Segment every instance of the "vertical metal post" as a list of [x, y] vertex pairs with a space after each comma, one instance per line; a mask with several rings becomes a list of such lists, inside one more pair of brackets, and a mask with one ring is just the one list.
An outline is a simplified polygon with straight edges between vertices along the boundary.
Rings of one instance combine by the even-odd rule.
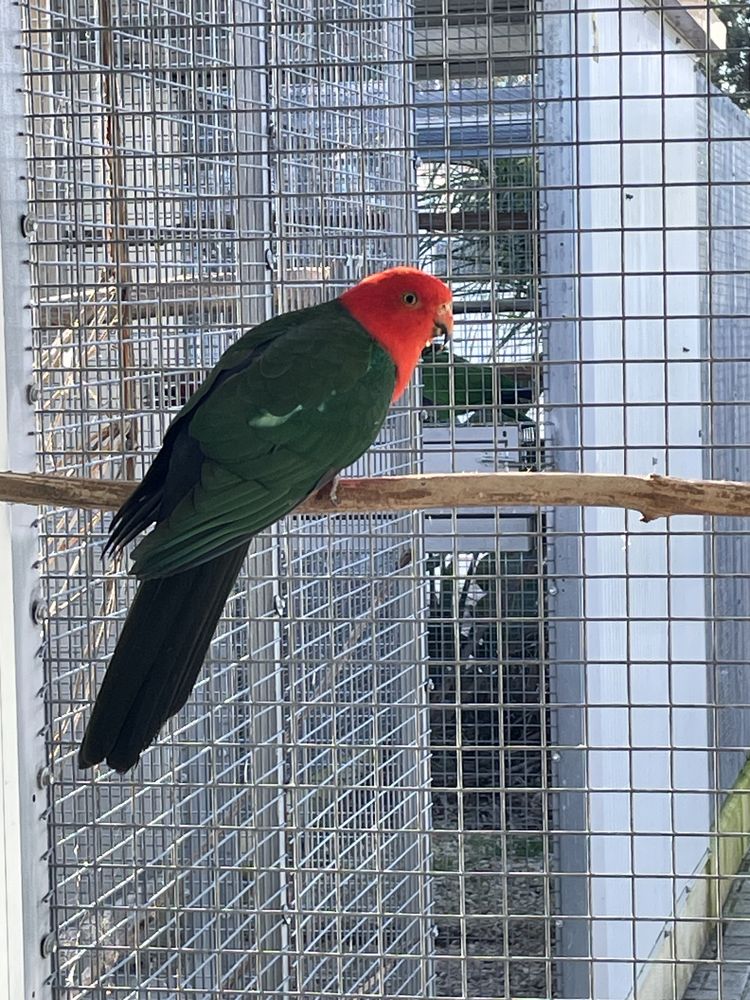
[[[580, 472], [580, 393], [579, 389], [578, 296], [575, 278], [577, 215], [574, 88], [575, 16], [566, 0], [545, 1], [539, 21], [545, 55], [540, 94], [540, 124], [542, 129], [540, 226], [542, 237], [542, 312], [546, 322], [545, 353], [548, 363], [545, 388], [549, 407], [546, 437], [552, 467], [559, 471]], [[553, 531], [549, 543], [551, 585], [549, 590], [551, 695], [553, 702], [553, 743], [558, 747], [553, 759], [553, 781], [558, 790], [555, 805], [558, 923], [557, 940], [559, 997], [590, 997], [588, 912], [588, 855], [586, 837], [586, 788], [583, 649], [582, 640], [581, 546], [582, 518], [579, 508], [558, 508], [551, 514]]]
[[[287, 916], [288, 890], [285, 766], [285, 704], [283, 658], [283, 602], [279, 594], [281, 547], [278, 526], [274, 526], [251, 548], [251, 572], [270, 582], [248, 587], [251, 649], [268, 650], [251, 668], [253, 672], [250, 734], [253, 747], [251, 763], [254, 857], [259, 908], [257, 938], [262, 954], [257, 963], [258, 986], [264, 995], [285, 995], [290, 989], [290, 936]], [[245, 329], [270, 317], [273, 311], [272, 234], [270, 151], [275, 125], [268, 74], [269, 58], [274, 22], [271, 5], [234, 2], [237, 26], [257, 17], [258, 27], [235, 27], [236, 96], [238, 101], [237, 134], [239, 161], [238, 216], [240, 236], [240, 278], [243, 289], [252, 290], [254, 296], [241, 295], [240, 318]], [[269, 601], [278, 605], [278, 617], [268, 618]]]
[[[34, 508], [0, 504], [0, 760], [0, 997], [4, 1000], [38, 1000], [43, 994], [45, 959], [53, 945], [42, 901], [47, 888], [46, 829], [43, 819], [45, 791], [38, 779], [44, 764], [42, 680], [39, 627], [45, 612], [34, 567], [38, 547]], [[26, 239], [33, 238], [33, 221], [27, 215], [24, 178], [23, 109], [20, 87], [21, 70], [18, 7], [4, 3], [0, 10], [0, 195], [0, 467], [29, 472], [35, 468], [34, 425], [30, 345], [29, 296]]]

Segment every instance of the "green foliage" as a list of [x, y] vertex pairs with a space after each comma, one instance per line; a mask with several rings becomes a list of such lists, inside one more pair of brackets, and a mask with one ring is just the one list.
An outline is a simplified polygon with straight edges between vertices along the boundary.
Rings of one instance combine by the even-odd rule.
[[425, 355], [423, 401], [432, 423], [446, 424], [458, 418], [465, 423], [532, 423], [529, 410], [534, 401], [530, 371], [503, 362], [503, 348], [532, 338], [532, 328], [528, 312], [506, 313], [509, 300], [533, 298], [532, 275], [535, 269], [534, 205], [533, 193], [536, 182], [535, 160], [529, 155], [428, 162], [420, 167], [418, 201], [422, 231], [419, 237], [419, 264], [440, 275], [450, 274], [456, 302], [470, 306], [467, 326], [489, 324], [499, 302], [504, 304], [501, 336], [494, 335], [490, 351], [479, 358], [434, 351]]
[[713, 83], [725, 92], [743, 109], [750, 109], [750, 7], [747, 2], [740, 3], [735, 0], [717, 0], [713, 9], [727, 27], [726, 50], [712, 58], [711, 76]]
[[[527, 221], [532, 212], [532, 191], [536, 182], [534, 160], [528, 156], [473, 159], [446, 164], [441, 161], [429, 162], [422, 167], [418, 200], [420, 213], [444, 214], [451, 222], [449, 231], [432, 230], [419, 234], [419, 264], [439, 274], [451, 273], [461, 298], [491, 301], [491, 295], [521, 298], [530, 296], [534, 245], [533, 226]], [[521, 222], [520, 228], [515, 229], [507, 225], [508, 220]]]

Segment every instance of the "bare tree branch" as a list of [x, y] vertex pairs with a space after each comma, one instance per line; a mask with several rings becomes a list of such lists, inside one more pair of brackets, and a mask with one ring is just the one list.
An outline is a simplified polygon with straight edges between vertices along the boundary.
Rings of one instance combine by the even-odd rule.
[[[600, 474], [506, 472], [415, 475], [344, 479], [339, 482], [334, 501], [327, 486], [296, 508], [298, 513], [355, 513], [444, 508], [477, 508], [539, 506], [593, 506], [631, 509], [641, 512], [645, 521], [676, 514], [750, 516], [750, 484], [730, 481], [688, 480], [659, 476], [633, 476]], [[0, 472], [0, 501], [38, 505], [54, 505], [96, 509], [117, 509], [137, 485], [133, 482]]]

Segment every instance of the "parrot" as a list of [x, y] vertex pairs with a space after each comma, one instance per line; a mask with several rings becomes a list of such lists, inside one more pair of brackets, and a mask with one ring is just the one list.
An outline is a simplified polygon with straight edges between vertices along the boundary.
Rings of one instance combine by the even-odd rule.
[[402, 394], [426, 348], [438, 337], [448, 340], [453, 331], [452, 292], [442, 280], [413, 267], [397, 266], [368, 276], [335, 299], [271, 318], [248, 331], [229, 347], [168, 427], [160, 448], [142, 481], [114, 515], [103, 555], [118, 554], [143, 531], [154, 525], [133, 549], [130, 571], [140, 582], [100, 688], [77, 757], [82, 770], [105, 761], [118, 773], [130, 770], [167, 720], [185, 705], [198, 676], [220, 616], [254, 536], [294, 510], [307, 497], [326, 484], [336, 484], [339, 473], [363, 455], [376, 439], [391, 404]]
[[[433, 347], [424, 356], [422, 397], [424, 405], [434, 408], [433, 414], [439, 423], [448, 422], [458, 416], [474, 413], [477, 419], [492, 420], [492, 409], [496, 400], [496, 365], [492, 362], [472, 362], [456, 353]], [[530, 379], [526, 382], [517, 367], [508, 366], [509, 374], [501, 370], [499, 374], [500, 404], [499, 419], [504, 423], [532, 424], [528, 411], [534, 401], [533, 387]], [[451, 398], [451, 387], [453, 391], [453, 402]]]

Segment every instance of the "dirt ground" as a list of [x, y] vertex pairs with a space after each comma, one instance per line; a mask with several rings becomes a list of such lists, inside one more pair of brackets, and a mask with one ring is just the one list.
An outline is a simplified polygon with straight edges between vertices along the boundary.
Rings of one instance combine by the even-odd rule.
[[496, 831], [436, 831], [433, 835], [433, 908], [437, 933], [435, 949], [436, 996], [458, 998], [548, 998], [552, 996], [551, 966], [553, 921], [544, 918], [545, 910], [545, 850], [541, 834], [530, 832], [504, 834]]

